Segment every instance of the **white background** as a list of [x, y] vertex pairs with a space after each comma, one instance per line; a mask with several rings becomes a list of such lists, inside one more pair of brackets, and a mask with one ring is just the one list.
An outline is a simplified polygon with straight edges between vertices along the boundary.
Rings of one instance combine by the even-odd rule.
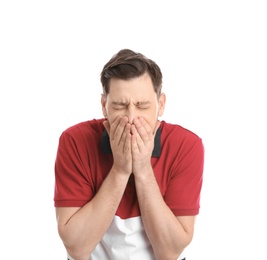
[[0, 132], [0, 186], [1, 208], [0, 220], [1, 254], [5, 259], [50, 260], [66, 259], [64, 247], [57, 233], [53, 202], [54, 180], [54, 163], [59, 136], [66, 127], [84, 120], [101, 117], [100, 99], [101, 87], [99, 76], [104, 64], [121, 48], [130, 48], [145, 55], [158, 63], [163, 73], [163, 89], [167, 96], [166, 114], [160, 119], [185, 126], [202, 137], [206, 153], [204, 178], [200, 214], [197, 219], [194, 240], [188, 248], [188, 260], [258, 259], [267, 260], [266, 190], [267, 160], [266, 91], [267, 79], [267, 9], [264, 1], [205, 1], [66, 1], [7, 1], [0, 2]]

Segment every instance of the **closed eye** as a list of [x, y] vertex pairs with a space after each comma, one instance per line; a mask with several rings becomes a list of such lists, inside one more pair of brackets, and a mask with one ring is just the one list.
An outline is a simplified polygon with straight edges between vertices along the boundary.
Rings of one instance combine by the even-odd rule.
[[114, 104], [113, 109], [117, 110], [121, 110], [126, 108], [128, 106], [124, 105], [115, 105]]
[[144, 110], [149, 108], [149, 106], [145, 105], [139, 105], [138, 107], [137, 105], [138, 109], [140, 109]]
[[124, 109], [129, 105], [127, 103], [123, 102], [119, 102], [113, 101], [112, 104], [113, 109], [118, 110]]
[[150, 106], [149, 107], [150, 103], [149, 101], [144, 101], [146, 102], [137, 102], [136, 106], [140, 109], [148, 109]]

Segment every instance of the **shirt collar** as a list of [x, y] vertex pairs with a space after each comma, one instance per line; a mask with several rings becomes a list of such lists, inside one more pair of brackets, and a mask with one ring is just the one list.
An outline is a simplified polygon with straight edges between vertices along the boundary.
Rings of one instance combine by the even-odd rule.
[[[160, 127], [159, 127], [156, 133], [154, 140], [154, 148], [152, 152], [152, 157], [160, 157], [161, 151], [160, 141], [161, 131]], [[109, 136], [106, 130], [104, 128], [104, 131], [102, 135], [101, 144], [102, 149], [104, 153], [108, 154], [112, 154], [112, 152], [110, 144]]]

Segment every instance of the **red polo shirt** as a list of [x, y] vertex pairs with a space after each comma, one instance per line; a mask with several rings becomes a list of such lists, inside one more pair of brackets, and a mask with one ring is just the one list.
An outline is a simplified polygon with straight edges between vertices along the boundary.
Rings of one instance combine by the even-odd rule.
[[[55, 182], [54, 207], [81, 207], [91, 200], [97, 192], [112, 166], [113, 160], [108, 136], [104, 129], [103, 123], [104, 119], [98, 119], [79, 123], [65, 130], [60, 137], [55, 164]], [[194, 133], [178, 125], [170, 124], [163, 120], [155, 138], [155, 145], [151, 160], [155, 176], [164, 199], [166, 203], [176, 216], [198, 215], [200, 206], [200, 195], [202, 184], [204, 156], [204, 149], [201, 138]], [[135, 189], [134, 178], [130, 178], [119, 206], [116, 215], [123, 219], [140, 216], [140, 213]]]

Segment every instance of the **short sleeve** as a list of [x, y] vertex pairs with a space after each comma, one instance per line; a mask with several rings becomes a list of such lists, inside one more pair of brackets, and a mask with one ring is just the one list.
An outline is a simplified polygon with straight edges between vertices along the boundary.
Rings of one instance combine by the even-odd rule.
[[196, 215], [199, 213], [200, 203], [200, 197], [202, 186], [203, 178], [204, 156], [204, 147], [201, 139], [199, 137], [198, 139], [186, 146], [184, 149], [183, 155], [177, 159], [173, 172], [171, 174], [170, 180], [164, 198], [166, 203], [170, 208], [176, 216], [185, 216]]
[[88, 177], [90, 174], [90, 169], [88, 164], [87, 166], [86, 155], [86, 148], [84, 148], [81, 141], [74, 138], [68, 133], [63, 132], [59, 139], [59, 141], [55, 163], [55, 182], [54, 199], [54, 203], [55, 207], [81, 207], [87, 203], [94, 195], [94, 191]]

